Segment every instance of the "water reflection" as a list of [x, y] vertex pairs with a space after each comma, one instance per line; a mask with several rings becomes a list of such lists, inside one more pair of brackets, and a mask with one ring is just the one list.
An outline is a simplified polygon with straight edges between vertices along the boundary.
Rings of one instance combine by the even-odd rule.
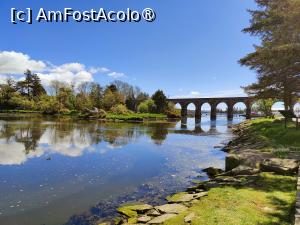
[[232, 124], [240, 121], [228, 121], [222, 118], [212, 123], [209, 118], [202, 118], [201, 122], [189, 118], [183, 121], [144, 124], [136, 123], [103, 123], [95, 121], [75, 121], [69, 118], [22, 117], [0, 115], [0, 193], [0, 221], [5, 224], [16, 225], [37, 225], [44, 224], [48, 225], [73, 224], [91, 224], [91, 218], [98, 219], [103, 216], [112, 215], [116, 206], [124, 201], [135, 201], [142, 200], [146, 202], [153, 203], [162, 201], [166, 195], [186, 188], [191, 180], [203, 175], [201, 169], [209, 166], [224, 167], [224, 161], [225, 153], [215, 150], [213, 146], [231, 138], [230, 128]]
[[103, 142], [107, 143], [106, 148], [99, 150], [99, 154], [110, 150], [122, 147], [144, 135], [149, 136], [154, 144], [161, 145], [167, 137], [169, 128], [174, 128], [176, 123], [150, 124], [147, 129], [139, 129], [139, 125], [133, 126], [132, 124], [120, 123], [102, 123], [98, 122], [92, 123], [86, 123], [82, 121], [78, 123], [73, 123], [73, 121], [48, 121], [46, 122], [41, 120], [24, 122], [12, 122], [1, 120], [0, 123], [0, 165], [18, 165], [24, 163], [28, 159], [47, 154], [57, 153], [65, 156], [76, 157], [83, 155], [83, 151], [96, 151], [92, 146]]
[[0, 120], [0, 165], [18, 165], [27, 161], [28, 159], [54, 153], [57, 153], [65, 156], [76, 157], [83, 155], [84, 150], [92, 152], [96, 151], [92, 146], [103, 142], [107, 143], [106, 148], [98, 150], [102, 154], [110, 150], [122, 147], [144, 135], [149, 136], [155, 145], [162, 145], [168, 134], [169, 133], [196, 135], [209, 135], [223, 133], [232, 126], [233, 120], [227, 120], [227, 127], [221, 126], [217, 127], [217, 121], [208, 121], [204, 122], [196, 119], [195, 124], [190, 123], [188, 128], [188, 118], [182, 118], [180, 124], [180, 129], [175, 129], [177, 124], [172, 122], [160, 124], [154, 123], [148, 124], [147, 129], [140, 129], [139, 125], [128, 124], [124, 123], [102, 123], [98, 122], [92, 123], [87, 123], [83, 121], [76, 123], [69, 119], [50, 121], [36, 120], [17, 123], [16, 121]]

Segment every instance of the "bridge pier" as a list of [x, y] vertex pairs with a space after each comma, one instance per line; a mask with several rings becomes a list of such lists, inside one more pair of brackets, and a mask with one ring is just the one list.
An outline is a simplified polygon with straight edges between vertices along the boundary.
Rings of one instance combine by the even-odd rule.
[[201, 106], [196, 106], [195, 113], [195, 117], [196, 119], [200, 119], [201, 121]]
[[187, 105], [182, 105], [181, 113], [181, 117], [187, 117]]
[[232, 104], [229, 105], [228, 103], [227, 116], [228, 120], [232, 120], [234, 115], [234, 109]]
[[217, 118], [217, 105], [215, 104], [211, 104], [211, 120], [216, 120]]
[[181, 120], [181, 128], [183, 129], [187, 129], [187, 117], [182, 117]]

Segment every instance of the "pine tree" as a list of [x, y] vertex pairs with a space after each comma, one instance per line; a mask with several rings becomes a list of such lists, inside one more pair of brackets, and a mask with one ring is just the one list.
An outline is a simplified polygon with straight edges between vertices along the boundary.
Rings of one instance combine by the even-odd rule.
[[286, 109], [291, 109], [300, 93], [300, 26], [299, 22], [300, 14], [300, 0], [255, 0], [259, 7], [259, 10], [250, 11], [252, 18], [250, 27], [243, 31], [260, 38], [262, 43], [258, 46], [255, 46], [255, 52], [249, 54], [240, 60], [241, 64], [249, 67], [257, 72], [257, 82], [245, 87], [246, 92], [250, 95], [262, 98], [283, 99]]

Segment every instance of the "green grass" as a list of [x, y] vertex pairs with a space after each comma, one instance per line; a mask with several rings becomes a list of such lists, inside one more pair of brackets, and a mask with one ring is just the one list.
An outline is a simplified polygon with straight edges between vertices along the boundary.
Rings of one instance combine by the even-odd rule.
[[208, 196], [203, 198], [192, 206], [189, 211], [180, 214], [164, 223], [166, 225], [184, 225], [184, 217], [193, 211], [197, 215], [191, 222], [192, 225], [247, 225], [276, 225], [274, 224], [283, 225], [293, 224], [294, 205], [296, 192], [296, 177], [275, 175], [268, 173], [262, 173], [259, 178], [254, 184], [243, 187], [233, 187], [229, 186], [221, 188], [214, 188], [209, 191]]
[[287, 128], [284, 127], [284, 121], [277, 120], [273, 119], [258, 119], [247, 122], [247, 124], [249, 127], [249, 131], [252, 132], [260, 138], [270, 143], [271, 143], [272, 147], [282, 147], [280, 146], [291, 148], [300, 148], [300, 127], [297, 131], [296, 127], [295, 122], [289, 122]]
[[[125, 115], [126, 114], [117, 114], [107, 113], [106, 119], [111, 120], [131, 121], [135, 121], [152, 120], [160, 120], [167, 119], [167, 116], [163, 114], [145, 113], [133, 113]], [[43, 113], [39, 111], [27, 110], [0, 110], [0, 113], [37, 113], [41, 114]], [[69, 111], [71, 112], [59, 114], [57, 115], [74, 116], [84, 116], [84, 114], [82, 114], [76, 111]]]
[[131, 121], [143, 121], [145, 119], [166, 119], [167, 117], [167, 116], [163, 114], [159, 114], [143, 113], [135, 113], [124, 115], [120, 114], [116, 114], [108, 113], [106, 117], [106, 119], [114, 120]]

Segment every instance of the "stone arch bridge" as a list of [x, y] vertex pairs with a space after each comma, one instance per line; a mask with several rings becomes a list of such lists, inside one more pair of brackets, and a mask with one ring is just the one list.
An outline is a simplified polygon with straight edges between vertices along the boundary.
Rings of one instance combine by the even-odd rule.
[[221, 103], [225, 103], [227, 106], [227, 115], [228, 119], [232, 119], [233, 118], [234, 108], [235, 104], [240, 103], [244, 103], [246, 106], [246, 117], [247, 119], [251, 119], [251, 109], [253, 102], [254, 104], [254, 99], [249, 97], [224, 97], [220, 98], [192, 98], [172, 99], [168, 99], [168, 102], [171, 102], [175, 104], [180, 104], [181, 106], [181, 116], [186, 118], [187, 114], [187, 109], [189, 104], [194, 104], [195, 106], [195, 117], [197, 118], [201, 118], [201, 109], [203, 104], [208, 103], [211, 107], [211, 120], [216, 120], [217, 114], [217, 105]]

